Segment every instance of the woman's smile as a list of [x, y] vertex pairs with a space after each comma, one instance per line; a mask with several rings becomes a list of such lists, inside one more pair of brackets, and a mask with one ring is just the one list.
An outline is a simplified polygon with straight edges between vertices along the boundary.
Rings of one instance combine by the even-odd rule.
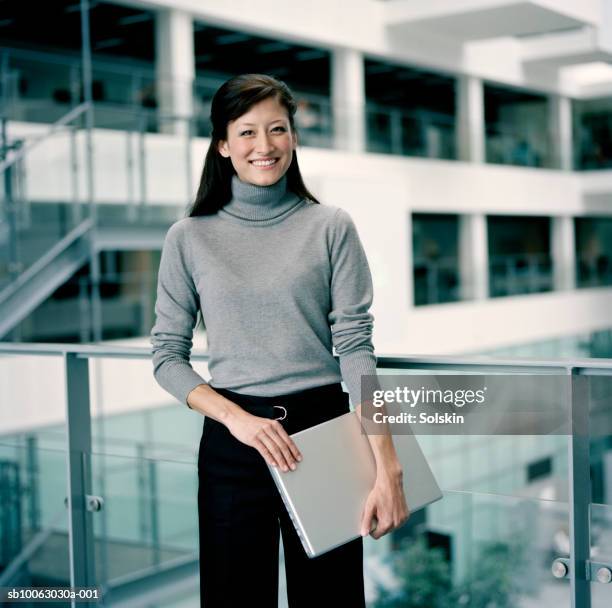
[[271, 168], [278, 163], [278, 158], [271, 158], [269, 159], [258, 159], [249, 162], [255, 166], [262, 169], [267, 170]]
[[296, 143], [296, 137], [291, 127], [287, 111], [275, 97], [270, 97], [256, 104], [247, 112], [236, 120], [227, 124], [227, 139], [219, 143], [219, 151], [222, 156], [229, 158], [238, 177], [244, 182], [263, 186], [272, 185], [284, 176], [291, 163]]

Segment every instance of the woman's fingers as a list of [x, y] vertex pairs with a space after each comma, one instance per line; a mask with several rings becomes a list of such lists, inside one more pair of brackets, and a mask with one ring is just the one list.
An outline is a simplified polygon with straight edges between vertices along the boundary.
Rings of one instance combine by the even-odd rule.
[[258, 440], [265, 444], [266, 447], [273, 457], [274, 464], [280, 467], [284, 471], [288, 470], [289, 466], [290, 466], [286, 459], [285, 455], [277, 441], [263, 429], [261, 429], [258, 435]]
[[[293, 443], [277, 421], [271, 423], [267, 422], [259, 428], [257, 435], [257, 439], [265, 445], [268, 451], [272, 456], [274, 465], [280, 466], [283, 471], [287, 471], [290, 467], [294, 471], [296, 467], [296, 459], [286, 439]], [[279, 426], [284, 433], [285, 437], [279, 432]]]
[[293, 471], [295, 468], [295, 464], [301, 457], [301, 455], [295, 444], [278, 421], [274, 421], [270, 426], [265, 427], [265, 431], [269, 437], [273, 440], [283, 454], [286, 463]]
[[280, 422], [276, 421], [275, 420], [274, 425], [279, 435], [288, 447], [294, 459], [301, 462], [302, 456], [297, 446], [288, 434]]
[[265, 429], [269, 443], [272, 447], [270, 448], [274, 455], [279, 466], [280, 466], [284, 472], [290, 468], [294, 470], [296, 466], [294, 460], [288, 447], [275, 432], [269, 429]]
[[375, 527], [374, 523], [375, 504], [373, 500], [367, 500], [364, 510], [361, 526], [361, 535], [365, 536], [371, 532]]
[[279, 421], [252, 415], [246, 414], [237, 420], [229, 428], [231, 433], [242, 442], [258, 450], [269, 465], [281, 467], [285, 472], [290, 468], [294, 470], [297, 462], [301, 461], [302, 455], [294, 442], [282, 426]]
[[273, 454], [269, 451], [267, 447], [263, 442], [256, 438], [255, 439], [251, 447], [255, 448], [270, 466], [276, 466], [276, 463]]

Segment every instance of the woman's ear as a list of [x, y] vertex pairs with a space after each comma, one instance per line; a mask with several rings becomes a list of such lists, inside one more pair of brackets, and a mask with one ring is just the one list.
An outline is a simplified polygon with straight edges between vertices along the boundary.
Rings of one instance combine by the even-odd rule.
[[295, 130], [293, 130], [292, 133], [292, 137], [293, 149], [295, 150], [297, 146], [297, 134]]
[[222, 140], [218, 142], [217, 149], [220, 154], [225, 158], [229, 158], [230, 155], [229, 150], [227, 143], [227, 141], [223, 140]]

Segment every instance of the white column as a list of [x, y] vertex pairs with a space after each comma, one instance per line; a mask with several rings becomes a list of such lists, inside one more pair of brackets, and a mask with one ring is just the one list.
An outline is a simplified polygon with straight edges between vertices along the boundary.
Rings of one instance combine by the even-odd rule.
[[[160, 9], [156, 14], [156, 25], [155, 32], [157, 96], [160, 113], [180, 117], [188, 117], [192, 115], [193, 106], [192, 91], [195, 69], [193, 21], [191, 15], [179, 10], [171, 9]], [[161, 121], [160, 130], [167, 133], [185, 133], [188, 125], [184, 119], [174, 121]]]
[[487, 299], [489, 292], [488, 238], [486, 215], [482, 214], [460, 215], [459, 232], [459, 258], [461, 298], [468, 300], [478, 300]]
[[556, 95], [550, 95], [549, 98], [549, 144], [551, 147], [551, 153], [550, 158], [552, 162], [552, 167], [561, 169], [565, 171], [571, 171], [573, 167], [572, 115], [571, 100], [567, 97]]
[[352, 152], [361, 152], [365, 150], [365, 83], [364, 60], [362, 53], [353, 49], [338, 48], [332, 52], [331, 78], [331, 90], [334, 126], [334, 141], [337, 148], [348, 150]]
[[459, 75], [457, 81], [456, 95], [457, 119], [457, 147], [459, 159], [468, 162], [481, 163], [485, 162], [485, 128], [484, 93], [482, 80], [473, 76], [465, 75]]
[[576, 284], [576, 246], [575, 241], [574, 218], [570, 216], [551, 217], [551, 245], [553, 269], [554, 290], [570, 290], [575, 288]]

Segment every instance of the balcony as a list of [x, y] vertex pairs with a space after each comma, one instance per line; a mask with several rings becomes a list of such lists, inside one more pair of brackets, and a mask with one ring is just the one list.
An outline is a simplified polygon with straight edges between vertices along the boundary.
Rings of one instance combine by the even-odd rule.
[[[198, 605], [197, 555], [196, 462], [202, 417], [172, 401], [154, 382], [148, 348], [24, 344], [1, 344], [0, 376], [3, 389], [2, 434], [0, 438], [1, 585], [98, 585], [107, 605], [120, 606], [136, 600], [156, 606]], [[526, 408], [565, 420], [565, 431], [534, 436], [534, 430], [498, 427], [490, 435], [422, 434], [417, 437], [445, 494], [443, 500], [413, 515], [404, 527], [378, 541], [365, 541], [365, 570], [370, 608], [412, 605], [417, 587], [432, 607], [444, 601], [474, 607], [501, 600], [518, 608], [542, 608], [561, 605], [604, 606], [612, 599], [612, 587], [596, 583], [598, 570], [612, 566], [612, 488], [609, 475], [612, 458], [612, 411], [610, 407], [612, 360], [556, 361], [380, 357], [379, 373], [384, 376], [436, 374], [448, 377], [471, 373], [483, 378], [505, 377], [515, 388], [511, 392], [520, 402], [528, 379], [559, 380], [567, 389], [560, 403], [547, 394], [536, 395]], [[205, 353], [193, 353], [193, 366], [207, 378]], [[586, 559], [590, 570], [576, 569]], [[101, 499], [100, 503], [85, 500], [88, 495]]]

